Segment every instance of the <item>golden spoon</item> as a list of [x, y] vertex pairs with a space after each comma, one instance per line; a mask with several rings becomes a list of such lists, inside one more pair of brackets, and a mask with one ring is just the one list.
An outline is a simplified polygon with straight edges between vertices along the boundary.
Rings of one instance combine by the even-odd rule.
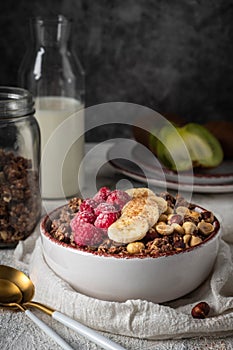
[[74, 348], [72, 348], [53, 330], [42, 321], [34, 315], [31, 311], [26, 309], [23, 305], [20, 304], [23, 298], [23, 296], [18, 286], [14, 283], [10, 281], [3, 278], [0, 278], [0, 306], [5, 307], [16, 309], [18, 308], [22, 311], [35, 323], [47, 334], [53, 339], [64, 349], [68, 350], [72, 350]]
[[22, 294], [17, 286], [12, 282], [1, 278], [0, 281], [0, 297], [1, 303], [5, 304], [14, 302], [16, 303], [20, 303], [22, 299]]
[[[37, 302], [31, 301], [34, 295], [34, 286], [31, 280], [22, 272], [18, 270], [8, 266], [0, 265], [0, 305], [8, 307], [19, 307], [23, 311], [27, 312], [25, 313], [31, 312], [25, 308], [29, 306], [35, 307], [40, 310], [51, 316], [56, 320], [69, 327], [80, 334], [86, 337], [90, 340], [94, 342], [98, 345], [107, 350], [126, 350], [121, 346], [119, 345], [90, 328], [74, 320], [62, 313], [53, 309], [42, 304]], [[3, 288], [1, 288], [1, 282], [2, 284]], [[19, 293], [21, 293], [21, 300]], [[13, 284], [16, 288], [12, 287]], [[11, 297], [11, 292], [12, 294], [12, 300]]]

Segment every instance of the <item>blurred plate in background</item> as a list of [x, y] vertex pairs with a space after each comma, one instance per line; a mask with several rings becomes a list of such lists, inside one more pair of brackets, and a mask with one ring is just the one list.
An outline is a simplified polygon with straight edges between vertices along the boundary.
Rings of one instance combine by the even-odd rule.
[[138, 143], [121, 140], [116, 142], [109, 150], [107, 154], [107, 158], [109, 162], [118, 172], [135, 180], [155, 186], [177, 190], [181, 187], [183, 191], [191, 191], [205, 193], [222, 193], [233, 192], [233, 161], [225, 161], [217, 168], [205, 170], [204, 169], [189, 173], [187, 172], [178, 174], [162, 166], [156, 157], [144, 146]]

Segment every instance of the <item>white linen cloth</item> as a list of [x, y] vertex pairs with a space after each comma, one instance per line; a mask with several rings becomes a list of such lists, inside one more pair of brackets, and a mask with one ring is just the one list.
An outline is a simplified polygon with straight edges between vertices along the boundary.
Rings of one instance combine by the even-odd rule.
[[[233, 347], [232, 337], [226, 338], [227, 334], [233, 335], [233, 217], [232, 213], [233, 207], [233, 193], [227, 193], [218, 194], [210, 193], [206, 194], [194, 193], [192, 197], [192, 201], [214, 212], [220, 221], [222, 229], [222, 237], [218, 256], [211, 275], [201, 286], [191, 293], [179, 299], [162, 305], [140, 300], [129, 300], [123, 303], [116, 303], [97, 300], [78, 293], [62, 280], [48, 267], [43, 258], [38, 229], [26, 240], [19, 243], [14, 253], [17, 265], [28, 271], [35, 285], [36, 292], [34, 300], [39, 301], [58, 310], [87, 325], [101, 331], [111, 332], [111, 336], [115, 341], [126, 345], [126, 349], [139, 350], [170, 349], [174, 350], [187, 349], [201, 349], [205, 348], [218, 349], [229, 349]], [[90, 185], [93, 181], [93, 169], [100, 169], [96, 180], [98, 187], [115, 185], [122, 178], [106, 163], [106, 151], [111, 145], [104, 144], [101, 151], [93, 149], [93, 156], [85, 163], [86, 173], [86, 191], [87, 197]], [[193, 319], [191, 315], [191, 308], [200, 301], [207, 301], [212, 309], [208, 317], [203, 320]], [[45, 205], [47, 212], [65, 203], [49, 201]], [[223, 336], [225, 341], [216, 339], [212, 341], [214, 336]], [[92, 349], [92, 345], [88, 342], [87, 349]], [[99, 163], [106, 164], [100, 168]], [[161, 343], [159, 339], [165, 339]], [[207, 336], [211, 336], [209, 341]]]
[[[219, 253], [211, 275], [201, 286], [191, 293], [179, 299], [161, 305], [143, 300], [130, 300], [121, 303], [98, 300], [81, 294], [75, 291], [49, 268], [44, 259], [38, 229], [26, 240], [19, 243], [14, 254], [16, 259], [29, 265], [28, 269], [36, 291], [34, 299], [52, 307], [89, 326], [98, 330], [116, 334], [147, 339], [166, 339], [187, 338], [195, 336], [211, 336], [233, 334], [233, 245], [221, 239]], [[201, 320], [192, 318], [191, 314], [192, 306], [201, 301], [207, 301], [211, 308], [208, 318]]]

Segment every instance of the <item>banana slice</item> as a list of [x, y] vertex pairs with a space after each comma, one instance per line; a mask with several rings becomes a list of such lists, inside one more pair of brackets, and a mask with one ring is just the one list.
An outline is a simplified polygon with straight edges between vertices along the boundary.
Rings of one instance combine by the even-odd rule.
[[108, 234], [109, 238], [117, 242], [122, 243], [128, 243], [142, 239], [146, 234], [149, 228], [149, 224], [146, 218], [141, 216], [133, 217], [121, 216], [118, 220], [113, 223], [108, 229]]
[[154, 192], [151, 190], [147, 188], [132, 188], [124, 191], [127, 192], [132, 198], [136, 197], [155, 196]]
[[161, 197], [155, 195], [154, 197], [153, 197], [157, 204], [159, 209], [160, 214], [164, 213], [167, 209], [168, 205], [167, 206], [167, 201]]
[[121, 217], [108, 227], [108, 234], [109, 238], [117, 242], [122, 243], [128, 243], [142, 239], [150, 228], [158, 222], [160, 214], [167, 210], [167, 202], [162, 198], [155, 195], [150, 189], [146, 188], [133, 188], [125, 191], [133, 198], [128, 202], [125, 205], [122, 209]]
[[148, 222], [150, 227], [152, 227], [157, 222], [160, 215], [159, 208], [157, 202], [153, 196], [148, 196], [150, 197], [135, 197], [131, 200], [123, 207], [122, 212], [122, 217], [135, 217], [139, 216], [144, 217]]
[[133, 198], [144, 197], [150, 198], [153, 197], [157, 203], [158, 205], [160, 214], [164, 213], [167, 209], [167, 204], [166, 200], [161, 197], [155, 195], [155, 193], [151, 190], [147, 188], [132, 188], [125, 191], [126, 192]]

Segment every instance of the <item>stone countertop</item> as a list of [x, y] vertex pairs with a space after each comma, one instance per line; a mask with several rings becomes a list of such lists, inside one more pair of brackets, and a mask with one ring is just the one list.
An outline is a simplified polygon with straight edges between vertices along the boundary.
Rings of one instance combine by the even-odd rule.
[[[4, 309], [0, 309], [0, 348], [3, 350], [20, 350], [24, 349], [35, 350], [59, 349], [59, 346], [44, 333], [22, 312], [14, 312]], [[216, 338], [210, 337], [201, 337], [188, 339], [184, 339], [153, 341], [127, 337], [114, 334], [103, 334], [107, 337], [120, 344], [128, 350], [136, 350], [175, 349], [220, 349], [233, 349], [233, 329], [232, 335], [227, 337], [220, 337]], [[117, 173], [106, 161], [106, 149], [112, 145], [104, 143], [103, 148], [103, 152], [96, 154], [95, 149], [92, 144], [88, 144], [86, 149], [90, 156], [85, 166], [86, 171], [85, 182], [86, 186], [84, 190], [86, 195], [91, 188], [89, 185], [95, 181], [97, 189], [103, 185], [117, 188], [122, 187], [129, 181], [134, 185], [135, 182]], [[201, 205], [213, 211], [217, 214], [224, 226], [224, 234], [227, 233], [227, 229], [233, 227], [232, 205], [233, 197], [233, 193], [223, 194], [201, 194], [193, 193], [192, 201]], [[59, 323], [48, 316], [43, 314], [39, 311], [33, 310], [34, 313], [58, 333], [76, 350], [96, 350], [100, 348]], [[13, 255], [14, 251], [9, 249], [0, 250], [0, 264], [10, 265], [23, 270], [27, 273], [27, 271], [24, 264], [15, 260]], [[64, 201], [44, 201], [43, 203], [46, 210], [52, 209], [60, 204], [64, 204]], [[230, 234], [227, 237], [232, 243], [233, 239]]]

